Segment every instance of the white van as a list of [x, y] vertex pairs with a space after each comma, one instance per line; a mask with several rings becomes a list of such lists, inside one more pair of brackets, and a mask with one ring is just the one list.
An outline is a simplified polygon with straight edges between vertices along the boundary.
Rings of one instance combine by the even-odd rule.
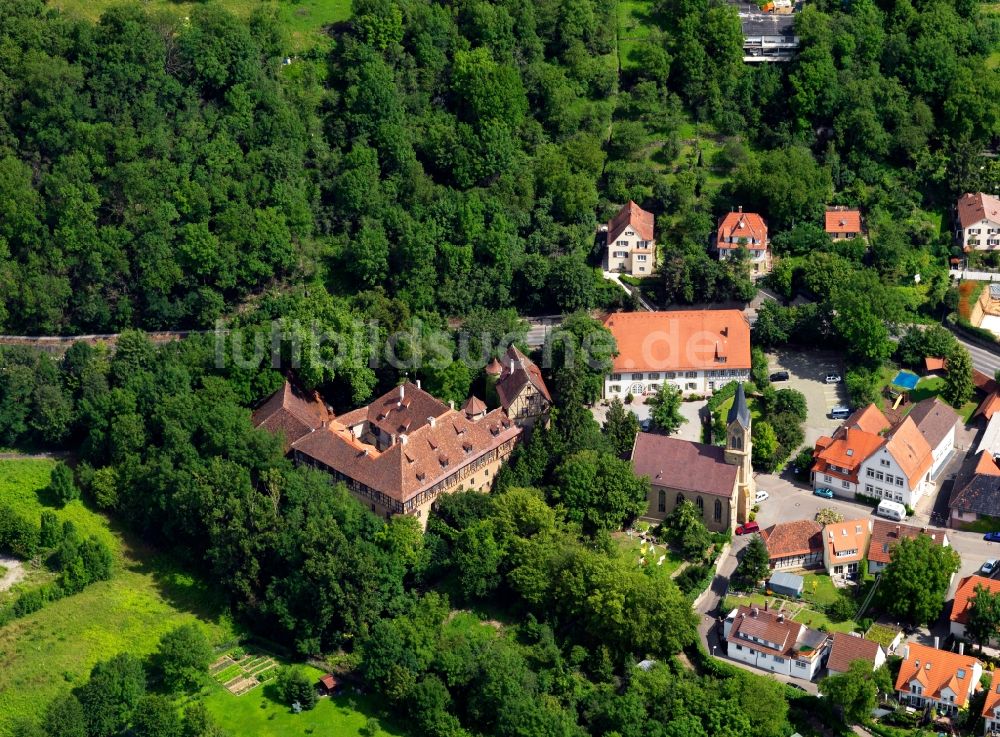
[[830, 417], [833, 419], [844, 419], [848, 418], [851, 414], [851, 408], [841, 405], [840, 405], [833, 408], [830, 413]]
[[875, 511], [877, 515], [896, 521], [903, 521], [906, 517], [906, 510], [904, 505], [890, 500], [882, 500]]

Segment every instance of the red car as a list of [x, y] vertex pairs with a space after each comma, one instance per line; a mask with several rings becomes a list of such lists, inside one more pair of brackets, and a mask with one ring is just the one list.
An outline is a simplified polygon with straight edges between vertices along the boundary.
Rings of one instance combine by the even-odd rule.
[[736, 535], [741, 535], [754, 533], [760, 531], [759, 524], [755, 521], [751, 521], [737, 527], [735, 531]]

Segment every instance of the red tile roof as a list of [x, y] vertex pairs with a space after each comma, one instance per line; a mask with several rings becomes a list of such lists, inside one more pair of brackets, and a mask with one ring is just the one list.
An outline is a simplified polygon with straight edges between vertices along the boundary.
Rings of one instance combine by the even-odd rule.
[[[396, 388], [363, 408], [346, 415], [303, 437], [292, 445], [294, 451], [386, 496], [402, 505], [520, 435], [522, 431], [499, 407], [477, 421], [470, 420], [465, 414], [442, 405], [444, 410], [435, 416], [432, 411], [441, 403], [413, 384], [406, 384], [403, 398]], [[396, 434], [396, 441], [382, 450], [358, 437], [349, 428], [366, 419], [396, 428], [410, 416], [411, 431]], [[406, 407], [395, 407], [395, 402], [411, 400]]]
[[[823, 532], [823, 539], [829, 550], [828, 560], [837, 564], [851, 563], [862, 560], [867, 553], [871, 519], [857, 519], [826, 525]], [[839, 552], [857, 551], [851, 555], [837, 556]]]
[[406, 382], [373, 401], [367, 408], [367, 420], [388, 435], [396, 435], [413, 432], [430, 422], [431, 418], [439, 417], [449, 411], [448, 406], [410, 382]]
[[967, 625], [971, 601], [975, 596], [976, 586], [982, 586], [992, 594], [1000, 593], [1000, 581], [974, 574], [961, 580], [956, 591], [949, 620]]
[[[827, 638], [825, 634], [808, 628], [779, 613], [754, 607], [740, 606], [736, 611], [728, 641], [736, 641], [742, 646], [764, 653], [802, 660], [810, 660], [819, 653]], [[774, 648], [749, 638], [755, 638], [778, 646]]]
[[1000, 680], [994, 676], [994, 678], [986, 697], [982, 713], [982, 716], [996, 719], [997, 717], [992, 713], [1000, 704]]
[[847, 672], [851, 663], [856, 660], [864, 660], [872, 664], [873, 669], [879, 651], [882, 647], [876, 642], [860, 637], [845, 633], [835, 632], [832, 636], [832, 645], [827, 663], [827, 667], [831, 670], [843, 673]]
[[501, 405], [505, 410], [509, 408], [523, 388], [529, 384], [550, 403], [552, 400], [539, 368], [512, 344], [500, 359], [502, 370], [496, 383], [496, 389]]
[[915, 680], [921, 685], [924, 696], [940, 700], [942, 690], [948, 688], [955, 693], [955, 705], [960, 708], [966, 703], [970, 694], [980, 687], [974, 676], [975, 666], [980, 665], [978, 660], [968, 655], [962, 655], [911, 642], [903, 648], [904, 657], [895, 684], [896, 691], [909, 692], [911, 682]]
[[750, 327], [746, 318], [740, 310], [679, 310], [659, 312], [623, 312], [610, 314], [603, 323], [616, 339], [618, 353], [613, 362], [613, 372], [648, 371], [664, 372], [668, 371], [750, 369]]
[[252, 413], [252, 422], [255, 427], [262, 428], [270, 432], [283, 434], [286, 452], [295, 441], [319, 428], [333, 417], [319, 396], [316, 392], [309, 393], [294, 386], [286, 380], [283, 387], [269, 397]]
[[973, 369], [973, 382], [976, 389], [985, 393], [992, 393], [999, 389], [994, 377], [983, 372], [977, 369]]
[[964, 229], [976, 224], [985, 219], [995, 222], [1000, 222], [1000, 199], [984, 193], [965, 193], [959, 199], [957, 205], [957, 214], [960, 225]]
[[930, 469], [933, 463], [932, 448], [921, 432], [912, 418], [908, 416], [894, 429], [885, 445], [885, 450], [890, 453], [907, 478], [911, 489], [917, 486], [921, 477]]
[[885, 564], [890, 562], [892, 549], [902, 538], [913, 539], [923, 534], [932, 540], [936, 545], [943, 545], [946, 537], [945, 530], [921, 528], [885, 520], [873, 520], [872, 533], [868, 551], [868, 560]]
[[763, 245], [767, 245], [767, 227], [762, 217], [758, 213], [743, 212], [741, 208], [739, 211], [729, 213], [720, 219], [717, 234], [717, 248], [722, 249], [734, 249], [739, 247], [739, 242], [730, 242], [730, 239], [756, 241]]
[[878, 434], [889, 429], [891, 425], [888, 419], [882, 411], [874, 404], [870, 404], [862, 409], [857, 410], [845, 421], [844, 425], [848, 427], [854, 427], [865, 432], [873, 434]]
[[946, 358], [928, 356], [924, 358], [925, 371], [930, 372], [941, 371], [945, 369], [946, 362]]
[[761, 531], [771, 560], [822, 552], [823, 547], [822, 538], [822, 525], [812, 520], [799, 520], [791, 522], [777, 524]]
[[855, 209], [841, 208], [827, 208], [825, 215], [825, 231], [828, 233], [858, 233], [862, 232], [861, 214], [859, 210]]
[[630, 225], [642, 241], [654, 241], [654, 217], [652, 213], [644, 210], [633, 201], [630, 201], [622, 207], [612, 220], [607, 223], [607, 239], [610, 244]]

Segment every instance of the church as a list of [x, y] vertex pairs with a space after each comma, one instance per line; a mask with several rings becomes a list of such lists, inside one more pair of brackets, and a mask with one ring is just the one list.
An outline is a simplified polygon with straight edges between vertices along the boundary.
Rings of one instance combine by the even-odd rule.
[[638, 433], [633, 448], [631, 459], [635, 475], [649, 477], [651, 484], [647, 509], [643, 519], [653, 522], [662, 521], [680, 502], [690, 501], [700, 510], [704, 524], [710, 531], [723, 531], [748, 521], [755, 494], [751, 463], [751, 418], [742, 383], [737, 388], [732, 407], [727, 415], [727, 435], [725, 447], [693, 442], [654, 433]]

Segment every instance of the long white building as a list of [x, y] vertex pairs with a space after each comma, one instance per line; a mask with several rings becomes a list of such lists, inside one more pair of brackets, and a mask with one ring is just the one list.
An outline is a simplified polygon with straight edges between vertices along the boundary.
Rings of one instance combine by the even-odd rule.
[[612, 371], [605, 379], [604, 394], [606, 398], [654, 394], [665, 384], [673, 385], [684, 394], [709, 394], [732, 381], [747, 381], [750, 376], [750, 326], [743, 313], [737, 310], [688, 310], [682, 311], [615, 313], [603, 322], [615, 338], [619, 353], [614, 359]]

